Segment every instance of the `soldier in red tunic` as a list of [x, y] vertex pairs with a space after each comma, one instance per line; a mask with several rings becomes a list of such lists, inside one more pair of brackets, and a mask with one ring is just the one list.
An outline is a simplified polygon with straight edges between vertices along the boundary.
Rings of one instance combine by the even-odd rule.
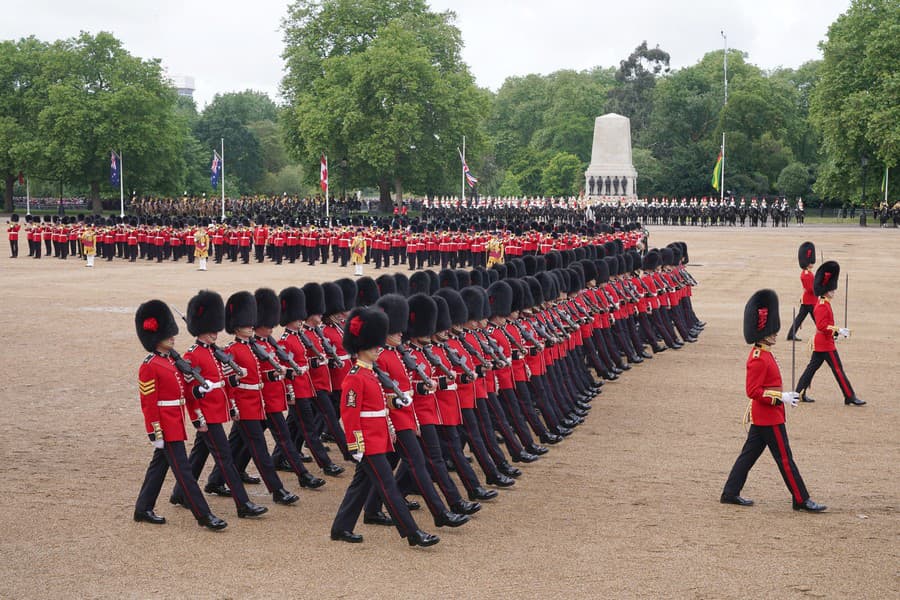
[[850, 330], [835, 325], [831, 302], [836, 290], [840, 273], [839, 263], [833, 261], [827, 261], [820, 266], [815, 275], [813, 285], [814, 292], [819, 298], [813, 313], [817, 329], [815, 337], [812, 356], [808, 365], [798, 381], [796, 390], [804, 401], [809, 402], [814, 401], [806, 395], [815, 374], [824, 361], [828, 363], [843, 394], [845, 405], [854, 406], [861, 406], [867, 403], [857, 397], [846, 375], [835, 345], [835, 340], [839, 338], [847, 339], [850, 335]]
[[[191, 472], [184, 446], [187, 435], [184, 422], [186, 380], [178, 369], [171, 353], [174, 348], [174, 337], [179, 332], [169, 307], [160, 300], [151, 300], [139, 306], [135, 316], [136, 331], [142, 346], [150, 353], [143, 362], [138, 373], [141, 405], [147, 433], [154, 448], [153, 457], [148, 467], [134, 510], [134, 521], [162, 524], [166, 521], [153, 510], [168, 469], [172, 470], [178, 483], [183, 487], [187, 503], [199, 524], [213, 530], [224, 529], [228, 524], [212, 513]], [[211, 391], [205, 388], [200, 394]]]
[[17, 258], [18, 254], [18, 238], [21, 227], [19, 224], [19, 215], [14, 213], [10, 216], [10, 221], [7, 226], [9, 243], [10, 245], [10, 258]]
[[771, 348], [776, 342], [780, 324], [778, 300], [776, 293], [771, 290], [760, 290], [750, 298], [744, 309], [743, 331], [746, 342], [752, 345], [747, 361], [746, 380], [746, 393], [750, 400], [749, 411], [750, 428], [746, 442], [729, 475], [720, 499], [720, 503], [751, 506], [754, 502], [740, 495], [750, 470], [767, 446], [770, 450], [792, 497], [794, 510], [804, 510], [810, 512], [823, 512], [827, 507], [812, 501], [794, 462], [785, 427], [785, 405], [797, 406], [799, 396], [796, 392], [784, 390], [780, 370]]
[[816, 262], [815, 247], [813, 243], [808, 241], [801, 244], [798, 251], [798, 260], [801, 271], [800, 277], [801, 285], [803, 290], [800, 309], [787, 335], [788, 341], [792, 340], [801, 341], [797, 334], [803, 322], [807, 316], [813, 317], [814, 322], [813, 312], [817, 299], [813, 289], [814, 274], [812, 269]]
[[[382, 310], [371, 308], [356, 308], [348, 316], [343, 342], [345, 348], [357, 356], [356, 363], [342, 383], [341, 404], [341, 416], [346, 426], [346, 441], [357, 467], [331, 528], [331, 539], [355, 543], [363, 541], [361, 535], [352, 532], [371, 488], [375, 489], [388, 509], [401, 536], [406, 538], [410, 546], [430, 546], [440, 542], [439, 538], [419, 529], [397, 487], [387, 454], [393, 451], [395, 435], [388, 414], [387, 402], [373, 367], [386, 340], [388, 327], [388, 318]], [[408, 406], [408, 398], [393, 398], [394, 407]]]

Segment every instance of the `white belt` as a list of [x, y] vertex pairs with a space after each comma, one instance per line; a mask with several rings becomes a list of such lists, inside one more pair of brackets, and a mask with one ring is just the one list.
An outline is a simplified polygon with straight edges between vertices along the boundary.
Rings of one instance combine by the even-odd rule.
[[360, 418], [382, 418], [388, 415], [388, 409], [382, 409], [377, 411], [360, 411]]
[[239, 383], [237, 387], [240, 389], [257, 391], [263, 388], [263, 383], [255, 384], [251, 384]]
[[341, 360], [350, 360], [350, 358], [351, 358], [349, 354], [344, 354], [346, 355], [339, 355], [337, 358]]
[[184, 399], [179, 399], [175, 400], [161, 400], [157, 401], [157, 406], [162, 407], [182, 406], [186, 403]]
[[455, 383], [447, 386], [445, 391], [453, 391], [458, 389], [458, 387], [456, 383]]

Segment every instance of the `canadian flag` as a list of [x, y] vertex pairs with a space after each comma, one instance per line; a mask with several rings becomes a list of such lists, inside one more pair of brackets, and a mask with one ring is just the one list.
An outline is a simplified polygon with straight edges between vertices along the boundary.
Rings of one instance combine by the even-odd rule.
[[328, 190], [328, 166], [327, 159], [326, 155], [322, 154], [321, 156], [320, 169], [320, 183], [322, 191], [327, 194]]

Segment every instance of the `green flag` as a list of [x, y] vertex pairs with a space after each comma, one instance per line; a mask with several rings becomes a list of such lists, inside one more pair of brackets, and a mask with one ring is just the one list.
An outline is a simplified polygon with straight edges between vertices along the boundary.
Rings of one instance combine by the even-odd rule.
[[719, 152], [717, 161], [715, 165], [713, 173], [711, 182], [713, 187], [718, 192], [720, 188], [721, 177], [722, 171], [722, 166], [723, 156], [721, 151]]

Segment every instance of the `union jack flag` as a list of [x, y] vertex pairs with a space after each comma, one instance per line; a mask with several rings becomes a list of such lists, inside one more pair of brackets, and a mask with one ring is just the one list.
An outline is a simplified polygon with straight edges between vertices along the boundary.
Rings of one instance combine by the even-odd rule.
[[478, 179], [474, 176], [472, 174], [468, 166], [464, 156], [460, 150], [458, 149], [462, 163], [463, 171], [466, 181], [469, 187], [472, 188], [478, 183]]

